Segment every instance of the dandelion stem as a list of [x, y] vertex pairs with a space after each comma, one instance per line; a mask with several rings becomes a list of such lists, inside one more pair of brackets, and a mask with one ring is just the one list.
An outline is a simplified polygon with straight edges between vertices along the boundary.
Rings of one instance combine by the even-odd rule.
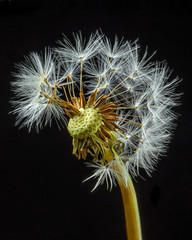
[[[135, 190], [130, 176], [125, 168], [124, 163], [123, 165], [119, 159], [116, 164], [114, 168], [115, 171], [119, 173], [119, 177], [117, 177], [117, 181], [119, 185], [121, 192], [124, 208], [125, 219], [126, 227], [127, 239], [130, 240], [142, 240], [142, 237], [140, 219], [139, 212]], [[109, 162], [113, 160], [113, 155], [112, 157], [111, 151], [106, 151], [106, 160]], [[123, 176], [123, 180], [122, 182], [122, 178]], [[126, 178], [126, 183], [125, 181]]]
[[138, 207], [136, 194], [134, 188], [131, 178], [127, 172], [127, 186], [119, 182], [119, 188], [120, 186], [123, 201], [125, 218], [126, 226], [127, 238], [130, 240], [142, 240], [141, 227], [140, 223], [140, 219]]

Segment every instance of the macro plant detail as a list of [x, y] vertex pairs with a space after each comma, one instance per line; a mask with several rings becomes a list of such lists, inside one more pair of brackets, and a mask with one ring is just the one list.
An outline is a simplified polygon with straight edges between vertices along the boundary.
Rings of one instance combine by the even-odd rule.
[[142, 239], [138, 208], [136, 196], [131, 178], [139, 175], [139, 169], [143, 168], [149, 175], [153, 171], [159, 157], [164, 154], [171, 137], [176, 115], [171, 109], [178, 104], [179, 94], [175, 93], [175, 89], [180, 80], [177, 78], [169, 80], [171, 73], [164, 62], [150, 62], [153, 55], [148, 58], [147, 49], [142, 56], [138, 41], [132, 42], [119, 40], [116, 36], [113, 45], [107, 37], [98, 32], [92, 34], [86, 43], [81, 34], [74, 34], [74, 45], [66, 37], [59, 42], [60, 46], [55, 49], [46, 48], [44, 54], [31, 53], [22, 63], [17, 64], [18, 72], [13, 74], [17, 79], [11, 84], [15, 96], [12, 102], [14, 108], [12, 112], [17, 115], [17, 123], [22, 127], [26, 126], [30, 130], [33, 126], [38, 131], [47, 125], [51, 125], [54, 118], [60, 128], [66, 126], [73, 140], [73, 153], [80, 159], [86, 160], [88, 153], [92, 158], [92, 162], [86, 165], [94, 168], [93, 174], [84, 181], [93, 178], [98, 178], [93, 190], [105, 182], [110, 190], [117, 182], [121, 190], [124, 207], [127, 235], [128, 239], [135, 240]]

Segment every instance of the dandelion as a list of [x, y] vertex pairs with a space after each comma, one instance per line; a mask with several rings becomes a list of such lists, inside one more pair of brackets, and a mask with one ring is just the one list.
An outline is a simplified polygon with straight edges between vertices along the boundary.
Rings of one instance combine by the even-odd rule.
[[79, 159], [86, 159], [89, 153], [92, 157], [92, 162], [86, 165], [94, 168], [93, 174], [84, 181], [93, 178], [97, 180], [93, 190], [105, 182], [110, 190], [118, 183], [121, 190], [124, 205], [127, 235], [128, 239], [142, 240], [141, 230], [136, 196], [131, 178], [138, 175], [141, 167], [150, 175], [155, 168], [159, 157], [164, 154], [171, 137], [176, 115], [171, 109], [178, 104], [179, 94], [175, 93], [175, 89], [180, 80], [177, 78], [169, 80], [171, 73], [165, 63], [150, 62], [152, 56], [148, 56], [147, 49], [142, 56], [138, 41], [132, 42], [115, 39], [114, 44], [106, 37], [95, 32], [86, 43], [81, 34], [75, 34], [75, 46], [65, 37], [60, 43], [60, 48], [53, 50], [46, 50], [44, 56], [33, 53], [26, 57], [26, 61], [18, 65], [19, 72], [14, 74], [17, 80], [11, 84], [16, 97], [12, 101], [14, 108], [13, 113], [17, 114], [17, 123], [22, 127], [27, 126], [30, 131], [33, 126], [37, 131], [55, 119], [60, 127], [65, 124], [72, 138], [73, 152]]

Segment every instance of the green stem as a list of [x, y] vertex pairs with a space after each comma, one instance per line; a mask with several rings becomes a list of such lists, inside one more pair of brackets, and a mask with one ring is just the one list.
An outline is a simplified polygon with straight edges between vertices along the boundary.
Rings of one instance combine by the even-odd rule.
[[[127, 171], [123, 163], [120, 158], [116, 162], [114, 169], [119, 175], [118, 177], [117, 175], [117, 179], [121, 192], [123, 201], [125, 218], [126, 227], [127, 237], [128, 240], [142, 240], [142, 237], [140, 219], [139, 212], [135, 190], [130, 176]], [[114, 157], [111, 151], [109, 150], [108, 150], [106, 155], [106, 159], [108, 162], [112, 161]], [[115, 156], [116, 154], [114, 150]]]
[[140, 223], [140, 219], [137, 201], [136, 195], [132, 181], [128, 173], [127, 174], [127, 186], [124, 186], [122, 183], [118, 182], [120, 187], [123, 201], [125, 218], [126, 225], [126, 229], [127, 235], [128, 240], [142, 240], [141, 227]]

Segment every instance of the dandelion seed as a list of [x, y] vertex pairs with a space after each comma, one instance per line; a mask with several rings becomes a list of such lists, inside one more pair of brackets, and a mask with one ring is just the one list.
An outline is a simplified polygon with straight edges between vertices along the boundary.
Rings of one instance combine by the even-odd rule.
[[115, 178], [116, 173], [112, 166], [114, 163], [114, 161], [111, 161], [111, 162], [105, 165], [103, 165], [98, 163], [92, 164], [94, 163], [88, 164], [87, 165], [88, 167], [92, 167], [94, 168], [94, 172], [91, 176], [84, 180], [84, 182], [92, 178], [98, 178], [96, 183], [93, 189], [91, 190], [94, 191], [100, 184], [102, 185], [105, 181], [108, 189], [109, 187], [111, 191], [114, 184], [115, 185], [116, 185]]
[[83, 61], [83, 62], [89, 59], [95, 55], [99, 49], [100, 41], [101, 35], [100, 37], [97, 33], [91, 35], [87, 44], [85, 39], [83, 39], [81, 32], [78, 34], [74, 34], [75, 43], [75, 47], [66, 36], [64, 36], [63, 41], [64, 42], [60, 41], [59, 42], [61, 46], [60, 48], [56, 49], [56, 53], [57, 52], [63, 56], [63, 61], [70, 62], [79, 62]]
[[59, 98], [61, 94], [57, 91], [56, 86], [62, 82], [58, 76], [55, 63], [52, 57], [52, 53], [50, 49], [45, 49], [45, 53], [44, 56], [36, 53], [32, 53], [26, 58], [26, 62], [17, 65], [19, 72], [14, 74], [17, 80], [11, 84], [13, 90], [15, 94], [15, 98], [11, 101], [15, 109], [11, 112], [17, 114], [17, 118], [16, 125], [20, 124], [21, 127], [28, 126], [29, 132], [34, 125], [37, 131], [42, 128], [48, 124], [51, 125], [52, 119], [55, 119], [59, 126], [66, 122], [66, 118], [64, 114], [64, 110], [54, 103], [55, 99]]

